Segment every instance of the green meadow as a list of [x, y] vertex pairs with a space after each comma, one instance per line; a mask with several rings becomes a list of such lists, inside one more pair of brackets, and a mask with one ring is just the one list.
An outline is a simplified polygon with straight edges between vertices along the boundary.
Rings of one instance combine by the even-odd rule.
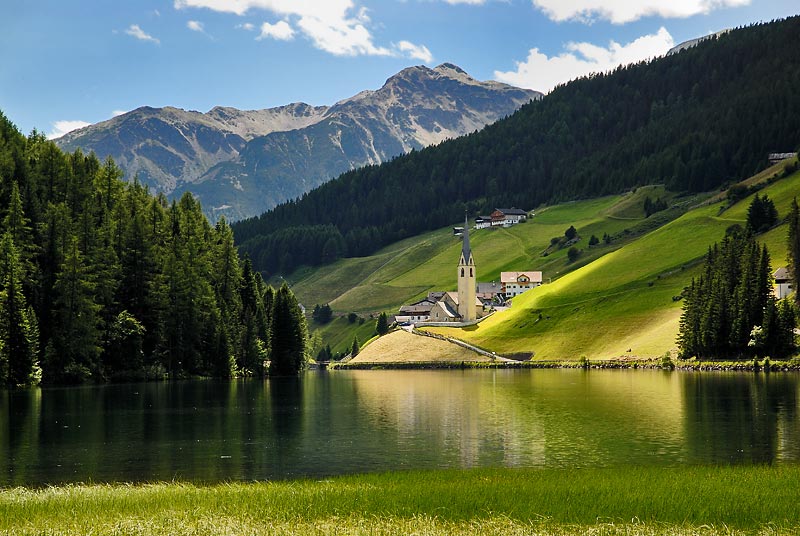
[[29, 535], [204, 534], [372, 534], [534, 534], [551, 535], [584, 534], [626, 535], [697, 534], [796, 534], [800, 527], [800, 510], [796, 506], [796, 491], [800, 485], [800, 466], [691, 466], [687, 467], [622, 467], [575, 469], [489, 469], [406, 472], [338, 477], [329, 479], [257, 483], [226, 483], [207, 486], [176, 482], [144, 485], [71, 485], [53, 488], [0, 490], [0, 534]]
[[[723, 194], [680, 197], [659, 186], [649, 186], [621, 195], [538, 208], [530, 221], [508, 228], [481, 229], [469, 234], [480, 281], [498, 281], [501, 271], [542, 270], [546, 285], [516, 298], [511, 309], [496, 314], [476, 327], [464, 329], [429, 328], [500, 353], [532, 353], [535, 360], [608, 359], [622, 357], [655, 358], [674, 350], [682, 302], [677, 298], [699, 270], [708, 247], [722, 238], [729, 225], [744, 225], [752, 194], [729, 208]], [[312, 308], [314, 303], [330, 303], [337, 315], [354, 311], [366, 316], [383, 311], [393, 315], [401, 305], [423, 298], [432, 290], [455, 290], [455, 263], [461, 246], [449, 227], [400, 242], [370, 257], [341, 260], [329, 266], [295, 272], [293, 288], [301, 301]], [[800, 191], [800, 172], [766, 186], [759, 192], [772, 198], [781, 218], [787, 215], [792, 198]], [[770, 250], [774, 270], [786, 261], [785, 224], [758, 237]], [[551, 247], [551, 238], [561, 237], [571, 224], [582, 238], [576, 245], [582, 252], [574, 263], [567, 261], [567, 248]], [[336, 340], [334, 351], [343, 351], [356, 332], [342, 323], [321, 329], [322, 338], [332, 336]], [[665, 199], [674, 207], [646, 218], [643, 207], [645, 197]], [[743, 182], [747, 186], [768, 180], [783, 168], [780, 163]], [[587, 245], [592, 234], [601, 240], [597, 246]], [[602, 239], [605, 233], [614, 238], [608, 245]]]
[[[678, 298], [682, 290], [697, 273], [709, 246], [723, 237], [727, 228], [733, 224], [745, 225], [751, 195], [726, 210], [725, 200], [693, 209], [677, 219], [566, 275], [551, 284], [542, 286], [516, 298], [512, 308], [494, 315], [476, 327], [464, 329], [431, 328], [431, 330], [456, 337], [500, 353], [532, 352], [535, 359], [549, 360], [589, 358], [605, 359], [629, 356], [654, 358], [674, 350], [681, 308]], [[774, 201], [780, 218], [786, 217], [792, 199], [800, 189], [800, 174], [796, 174], [766, 187], [758, 193], [767, 195]], [[758, 238], [770, 248], [773, 270], [786, 263], [786, 225], [779, 225]]]

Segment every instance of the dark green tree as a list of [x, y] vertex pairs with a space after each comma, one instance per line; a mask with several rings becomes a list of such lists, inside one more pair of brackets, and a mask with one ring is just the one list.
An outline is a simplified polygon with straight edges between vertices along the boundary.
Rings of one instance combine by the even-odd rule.
[[23, 270], [10, 231], [6, 230], [0, 243], [0, 382], [9, 385], [23, 385], [36, 382], [38, 374], [38, 336], [35, 317], [26, 302], [22, 287]]
[[100, 308], [93, 300], [95, 289], [88, 270], [84, 263], [84, 258], [79, 249], [77, 237], [73, 236], [67, 248], [64, 261], [54, 287], [55, 299], [53, 321], [56, 327], [45, 353], [44, 379], [49, 381], [80, 382], [94, 378], [101, 379], [99, 358], [101, 351], [101, 344], [98, 313]]
[[788, 234], [787, 238], [788, 244], [788, 251], [787, 255], [788, 267], [794, 291], [794, 299], [796, 304], [800, 305], [800, 292], [798, 292], [800, 281], [800, 211], [796, 197], [792, 202], [791, 208], [788, 219]]
[[389, 327], [387, 316], [385, 312], [381, 312], [376, 322], [376, 331], [378, 335], [382, 336], [388, 333]]
[[354, 357], [358, 355], [360, 351], [360, 345], [357, 336], [354, 336], [352, 344], [350, 350], [350, 354], [353, 358]]
[[294, 295], [285, 282], [275, 294], [270, 330], [270, 361], [269, 372], [271, 376], [296, 375], [307, 365], [307, 346], [308, 334], [305, 319]]

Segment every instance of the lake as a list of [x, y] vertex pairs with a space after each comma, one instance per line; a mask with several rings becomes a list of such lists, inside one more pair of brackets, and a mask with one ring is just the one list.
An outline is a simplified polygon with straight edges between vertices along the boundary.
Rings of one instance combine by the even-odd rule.
[[0, 391], [0, 487], [80, 482], [189, 480], [199, 482], [266, 480], [394, 470], [477, 466], [560, 467], [648, 465], [797, 463], [800, 459], [800, 421], [798, 417], [800, 375], [785, 373], [702, 373], [617, 370], [519, 370], [413, 371], [309, 371], [299, 379], [166, 382]]

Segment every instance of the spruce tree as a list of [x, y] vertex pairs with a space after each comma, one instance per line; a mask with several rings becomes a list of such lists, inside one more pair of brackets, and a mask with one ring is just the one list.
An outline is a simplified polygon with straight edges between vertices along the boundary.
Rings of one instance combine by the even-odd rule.
[[796, 304], [800, 305], [800, 292], [798, 292], [800, 280], [800, 209], [798, 206], [796, 196], [792, 202], [790, 213], [788, 219], [788, 251], [787, 255], [788, 267], [794, 292], [794, 299]]
[[35, 372], [38, 368], [38, 346], [36, 320], [26, 302], [22, 287], [22, 277], [23, 271], [9, 229], [4, 233], [0, 247], [0, 318], [0, 382], [11, 385], [30, 384], [35, 378]]
[[45, 355], [46, 367], [44, 371], [48, 380], [75, 382], [85, 381], [93, 377], [98, 380], [100, 376], [99, 358], [101, 350], [98, 312], [100, 307], [93, 300], [94, 286], [84, 262], [84, 258], [79, 249], [77, 237], [73, 236], [66, 251], [64, 261], [54, 287], [56, 297], [54, 307], [54, 323], [56, 327]]
[[305, 367], [307, 360], [307, 343], [308, 335], [305, 319], [294, 295], [285, 282], [275, 294], [270, 329], [270, 363], [269, 372], [271, 376], [296, 375]]
[[381, 336], [387, 334], [389, 330], [388, 320], [385, 312], [381, 312], [376, 322], [376, 330], [377, 334]]

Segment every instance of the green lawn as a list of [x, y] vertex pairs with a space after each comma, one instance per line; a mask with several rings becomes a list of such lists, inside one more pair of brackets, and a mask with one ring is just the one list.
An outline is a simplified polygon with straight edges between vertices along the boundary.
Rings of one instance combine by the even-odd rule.
[[800, 485], [800, 466], [696, 466], [692, 467], [628, 467], [569, 469], [489, 469], [406, 472], [269, 483], [230, 483], [207, 486], [179, 483], [139, 485], [83, 485], [29, 489], [19, 488], [0, 491], [0, 534], [28, 535], [39, 534], [139, 534], [256, 534], [611, 534], [796, 534], [800, 527], [800, 510], [796, 506], [796, 491]]

